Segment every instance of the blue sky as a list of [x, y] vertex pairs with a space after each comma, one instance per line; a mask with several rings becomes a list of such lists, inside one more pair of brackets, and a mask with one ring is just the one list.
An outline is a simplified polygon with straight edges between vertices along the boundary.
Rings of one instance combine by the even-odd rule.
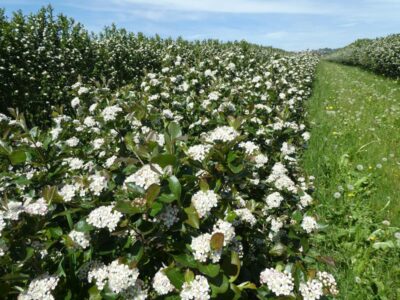
[[34, 12], [44, 5], [51, 4], [57, 13], [63, 13], [84, 24], [88, 30], [98, 32], [105, 26], [113, 23], [134, 32], [140, 31], [148, 35], [153, 35], [157, 33], [163, 37], [174, 37], [181, 36], [187, 39], [197, 39], [214, 38], [222, 40], [239, 40], [244, 39], [250, 42], [282, 48], [288, 50], [296, 50], [313, 49], [327, 47], [341, 47], [359, 38], [372, 38], [400, 32], [400, 0], [289, 0], [101, 0], [50, 0], [46, 1], [36, 0], [0, 0], [0, 7], [5, 8], [7, 16], [17, 9], [22, 9], [24, 13]]

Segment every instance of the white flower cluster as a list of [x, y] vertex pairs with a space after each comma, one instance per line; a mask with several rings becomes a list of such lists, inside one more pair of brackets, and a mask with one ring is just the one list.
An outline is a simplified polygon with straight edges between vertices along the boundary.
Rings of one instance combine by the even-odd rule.
[[121, 108], [117, 105], [113, 105], [115, 106], [109, 106], [104, 109], [101, 114], [105, 122], [116, 120], [115, 119], [118, 113], [122, 112], [122, 108]]
[[57, 276], [50, 276], [46, 274], [38, 277], [31, 281], [29, 285], [28, 290], [22, 293], [18, 296], [18, 300], [55, 300], [51, 293], [56, 287], [58, 283], [59, 279]]
[[149, 188], [152, 184], [160, 184], [160, 180], [162, 172], [162, 168], [157, 164], [151, 164], [153, 165], [147, 164], [149, 165], [145, 165], [133, 174], [129, 176], [126, 178], [124, 184], [126, 188], [126, 183], [133, 183], [136, 185], [145, 189]]
[[308, 206], [312, 204], [313, 200], [311, 196], [309, 194], [305, 193], [303, 193], [305, 194], [300, 197], [300, 206], [303, 208]]
[[198, 144], [200, 145], [191, 146], [188, 150], [188, 155], [193, 159], [199, 161], [203, 161], [210, 151], [211, 150], [211, 146], [210, 145], [206, 145]]
[[315, 300], [320, 299], [321, 296], [323, 296], [323, 285], [319, 280], [315, 279], [311, 280], [306, 283], [300, 283], [299, 290], [304, 300]]
[[164, 273], [164, 268], [161, 268], [155, 275], [153, 279], [153, 283], [152, 285], [154, 289], [157, 293], [159, 295], [165, 295], [173, 291], [174, 290], [174, 286], [173, 286], [168, 278]]
[[214, 143], [218, 141], [223, 142], [228, 142], [232, 141], [239, 136], [239, 134], [236, 130], [229, 126], [222, 126], [216, 128], [212, 131], [207, 134], [206, 139], [207, 142]]
[[74, 242], [75, 246], [80, 247], [84, 249], [90, 246], [90, 238], [89, 234], [85, 232], [81, 232], [74, 230], [72, 230], [68, 235], [71, 239]]
[[99, 196], [102, 191], [107, 188], [107, 178], [98, 174], [94, 174], [89, 177], [90, 183], [89, 188], [93, 193], [94, 195]]
[[231, 223], [225, 221], [220, 219], [214, 226], [211, 234], [207, 233], [200, 235], [196, 237], [192, 238], [191, 246], [195, 260], [206, 263], [207, 259], [211, 259], [214, 263], [219, 261], [221, 257], [222, 250], [213, 250], [211, 247], [211, 240], [213, 235], [217, 233], [222, 233], [224, 237], [223, 246], [229, 245], [233, 240], [235, 236], [234, 228]]
[[207, 191], [199, 191], [193, 195], [191, 201], [197, 212], [200, 218], [204, 217], [210, 212], [212, 208], [217, 206], [218, 202], [218, 197], [213, 190], [209, 190]]
[[97, 266], [91, 269], [88, 274], [88, 280], [90, 283], [94, 280], [99, 290], [103, 290], [103, 289], [107, 283], [109, 288], [115, 293], [120, 293], [134, 286], [136, 282], [139, 275], [139, 271], [135, 268], [130, 268], [126, 265], [121, 263], [116, 259], [107, 266], [103, 265], [101, 266]]
[[275, 192], [273, 193], [268, 195], [265, 199], [266, 204], [268, 209], [271, 209], [279, 207], [284, 199], [279, 192]]
[[288, 170], [285, 167], [282, 163], [278, 162], [273, 166], [272, 171], [267, 180], [268, 183], [274, 183], [275, 187], [279, 190], [287, 190], [293, 193], [297, 193], [297, 188], [295, 184], [287, 175]]
[[63, 198], [65, 202], [69, 202], [74, 198], [77, 188], [75, 185], [67, 184], [63, 186], [59, 192], [59, 193]]
[[46, 215], [48, 211], [48, 207], [46, 201], [45, 202], [44, 198], [39, 198], [39, 199], [32, 203], [30, 203], [30, 201], [25, 202], [24, 205], [24, 212], [25, 212], [31, 215], [38, 215], [42, 216]]
[[241, 209], [237, 209], [234, 211], [241, 221], [249, 223], [252, 227], [253, 226], [257, 223], [257, 220], [250, 210], [246, 208], [239, 208]]
[[337, 284], [335, 279], [332, 274], [325, 272], [319, 272], [321, 271], [317, 272], [317, 277], [319, 281], [323, 284], [324, 288], [326, 288], [330, 294], [334, 295], [334, 296], [338, 294], [339, 292], [337, 288]]
[[207, 280], [204, 276], [198, 275], [196, 275], [194, 279], [190, 282], [185, 282], [182, 287], [182, 292], [181, 290], [180, 296], [182, 300], [206, 300], [210, 299], [210, 288]]
[[248, 141], [244, 142], [239, 143], [239, 147], [240, 147], [246, 151], [244, 152], [248, 155], [253, 155], [254, 153], [259, 151], [259, 148], [254, 142]]
[[259, 154], [255, 156], [254, 155], [253, 159], [255, 163], [257, 168], [261, 168], [262, 167], [266, 164], [268, 163], [268, 159], [267, 155], [263, 154]]
[[108, 206], [101, 206], [92, 210], [88, 216], [87, 221], [87, 222], [95, 227], [100, 229], [102, 228], [106, 228], [110, 231], [108, 232], [113, 232], [117, 226], [119, 221], [122, 217], [122, 213], [119, 212], [114, 210], [114, 205], [110, 205]]
[[272, 268], [266, 268], [260, 275], [260, 280], [261, 284], [267, 284], [268, 288], [274, 293], [278, 296], [282, 295], [283, 296], [287, 296], [291, 294], [293, 290], [294, 286], [294, 282], [292, 277], [290, 273], [278, 271]]
[[311, 233], [312, 232], [319, 227], [316, 221], [313, 217], [308, 216], [304, 216], [303, 220], [301, 224], [301, 226], [307, 233]]

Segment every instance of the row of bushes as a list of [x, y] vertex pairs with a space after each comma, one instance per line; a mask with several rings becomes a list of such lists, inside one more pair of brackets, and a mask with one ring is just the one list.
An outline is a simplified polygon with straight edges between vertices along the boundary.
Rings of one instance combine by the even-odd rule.
[[386, 37], [374, 39], [360, 39], [349, 45], [334, 52], [326, 57], [328, 60], [350, 65], [359, 66], [377, 73], [397, 78], [400, 78], [400, 34], [394, 34]]
[[[133, 84], [138, 84], [145, 73], [149, 71], [159, 72], [163, 61], [172, 46], [177, 49], [188, 59], [197, 60], [206, 55], [209, 48], [222, 50], [228, 45], [213, 41], [195, 42], [191, 43], [180, 39], [174, 41], [170, 39], [164, 40], [157, 36], [149, 38], [141, 34], [130, 33], [123, 29], [118, 29], [114, 26], [106, 28], [98, 34], [90, 34], [82, 25], [63, 15], [54, 16], [52, 8], [48, 7], [41, 9], [37, 14], [23, 15], [21, 11], [14, 13], [11, 19], [6, 18], [4, 11], [0, 10], [0, 112], [7, 113], [7, 107], [14, 107], [24, 112], [30, 124], [39, 124], [47, 120], [52, 106], [64, 104], [68, 102], [71, 85], [78, 81], [79, 76], [86, 81], [97, 81], [113, 90], [128, 83]], [[261, 53], [269, 49], [241, 42], [243, 48], [257, 48]]]
[[[242, 43], [223, 44], [212, 41], [200, 43], [143, 41], [140, 48], [130, 43], [138, 39], [132, 35], [120, 31], [96, 40], [104, 56], [116, 60], [107, 67], [104, 62], [93, 62], [98, 73], [107, 72], [116, 87], [128, 78], [119, 78], [121, 72], [134, 81], [121, 88], [110, 88], [110, 84], [93, 84], [88, 77], [75, 82], [52, 110], [50, 127], [29, 127], [22, 114], [12, 110], [12, 116], [0, 115], [0, 191], [2, 197], [0, 211], [0, 295], [7, 299], [164, 299], [175, 300], [301, 298], [311, 300], [338, 293], [333, 275], [315, 269], [319, 254], [309, 251], [308, 235], [322, 228], [312, 209], [313, 178], [304, 176], [298, 165], [298, 157], [310, 137], [304, 122], [304, 104], [310, 94], [317, 58], [309, 53], [286, 56], [273, 50]], [[130, 60], [130, 53], [140, 53], [144, 49], [153, 49], [149, 55], [161, 56], [151, 63], [152, 72]], [[78, 38], [89, 47], [82, 47], [80, 53], [92, 53], [92, 40]], [[81, 68], [92, 68], [75, 53], [70, 61], [71, 69], [77, 57]], [[44, 81], [41, 86], [58, 89], [57, 83]], [[49, 49], [54, 49], [56, 40], [48, 43]], [[25, 90], [34, 95], [36, 86]]]

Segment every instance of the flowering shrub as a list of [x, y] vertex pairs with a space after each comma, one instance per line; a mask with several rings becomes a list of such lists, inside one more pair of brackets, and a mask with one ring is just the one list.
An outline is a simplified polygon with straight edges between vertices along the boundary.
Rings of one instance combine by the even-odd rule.
[[374, 39], [374, 40], [365, 39], [359, 40], [345, 47], [338, 50], [327, 56], [329, 60], [351, 65], [356, 65], [375, 72], [393, 77], [400, 78], [400, 34], [394, 34], [386, 37]]
[[287, 55], [244, 43], [223, 44], [211, 42], [192, 44], [182, 41], [172, 42], [164, 48], [160, 69], [145, 73], [138, 84], [132, 83], [114, 91], [106, 85], [93, 85], [80, 81], [71, 85], [68, 105], [53, 107], [51, 128], [28, 128], [23, 114], [11, 109], [12, 117], [0, 114], [0, 126], [3, 133], [0, 143], [0, 191], [2, 196], [0, 212], [0, 246], [1, 294], [6, 297], [24, 299], [266, 299], [282, 296], [290, 298], [318, 299], [324, 295], [337, 294], [335, 281], [329, 273], [317, 271], [305, 264], [308, 250], [308, 235], [318, 229], [318, 221], [310, 209], [313, 200], [310, 194], [313, 178], [305, 178], [297, 164], [297, 155], [310, 137], [303, 122], [305, 100], [309, 97], [312, 79], [317, 59], [309, 54]]

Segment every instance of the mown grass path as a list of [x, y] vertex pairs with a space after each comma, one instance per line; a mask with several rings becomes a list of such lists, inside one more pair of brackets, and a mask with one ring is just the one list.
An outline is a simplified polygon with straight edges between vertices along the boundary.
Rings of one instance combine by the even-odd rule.
[[[311, 127], [311, 139], [302, 159], [302, 164], [307, 173], [316, 177], [314, 198], [317, 203], [317, 213], [320, 223], [329, 225], [313, 239], [316, 259], [319, 263], [336, 275], [341, 291], [340, 299], [400, 299], [400, 232], [399, 226], [400, 221], [400, 83], [354, 67], [345, 66], [322, 61], [319, 66], [312, 96], [308, 104], [308, 121]], [[327, 257], [317, 257], [321, 254]]]

